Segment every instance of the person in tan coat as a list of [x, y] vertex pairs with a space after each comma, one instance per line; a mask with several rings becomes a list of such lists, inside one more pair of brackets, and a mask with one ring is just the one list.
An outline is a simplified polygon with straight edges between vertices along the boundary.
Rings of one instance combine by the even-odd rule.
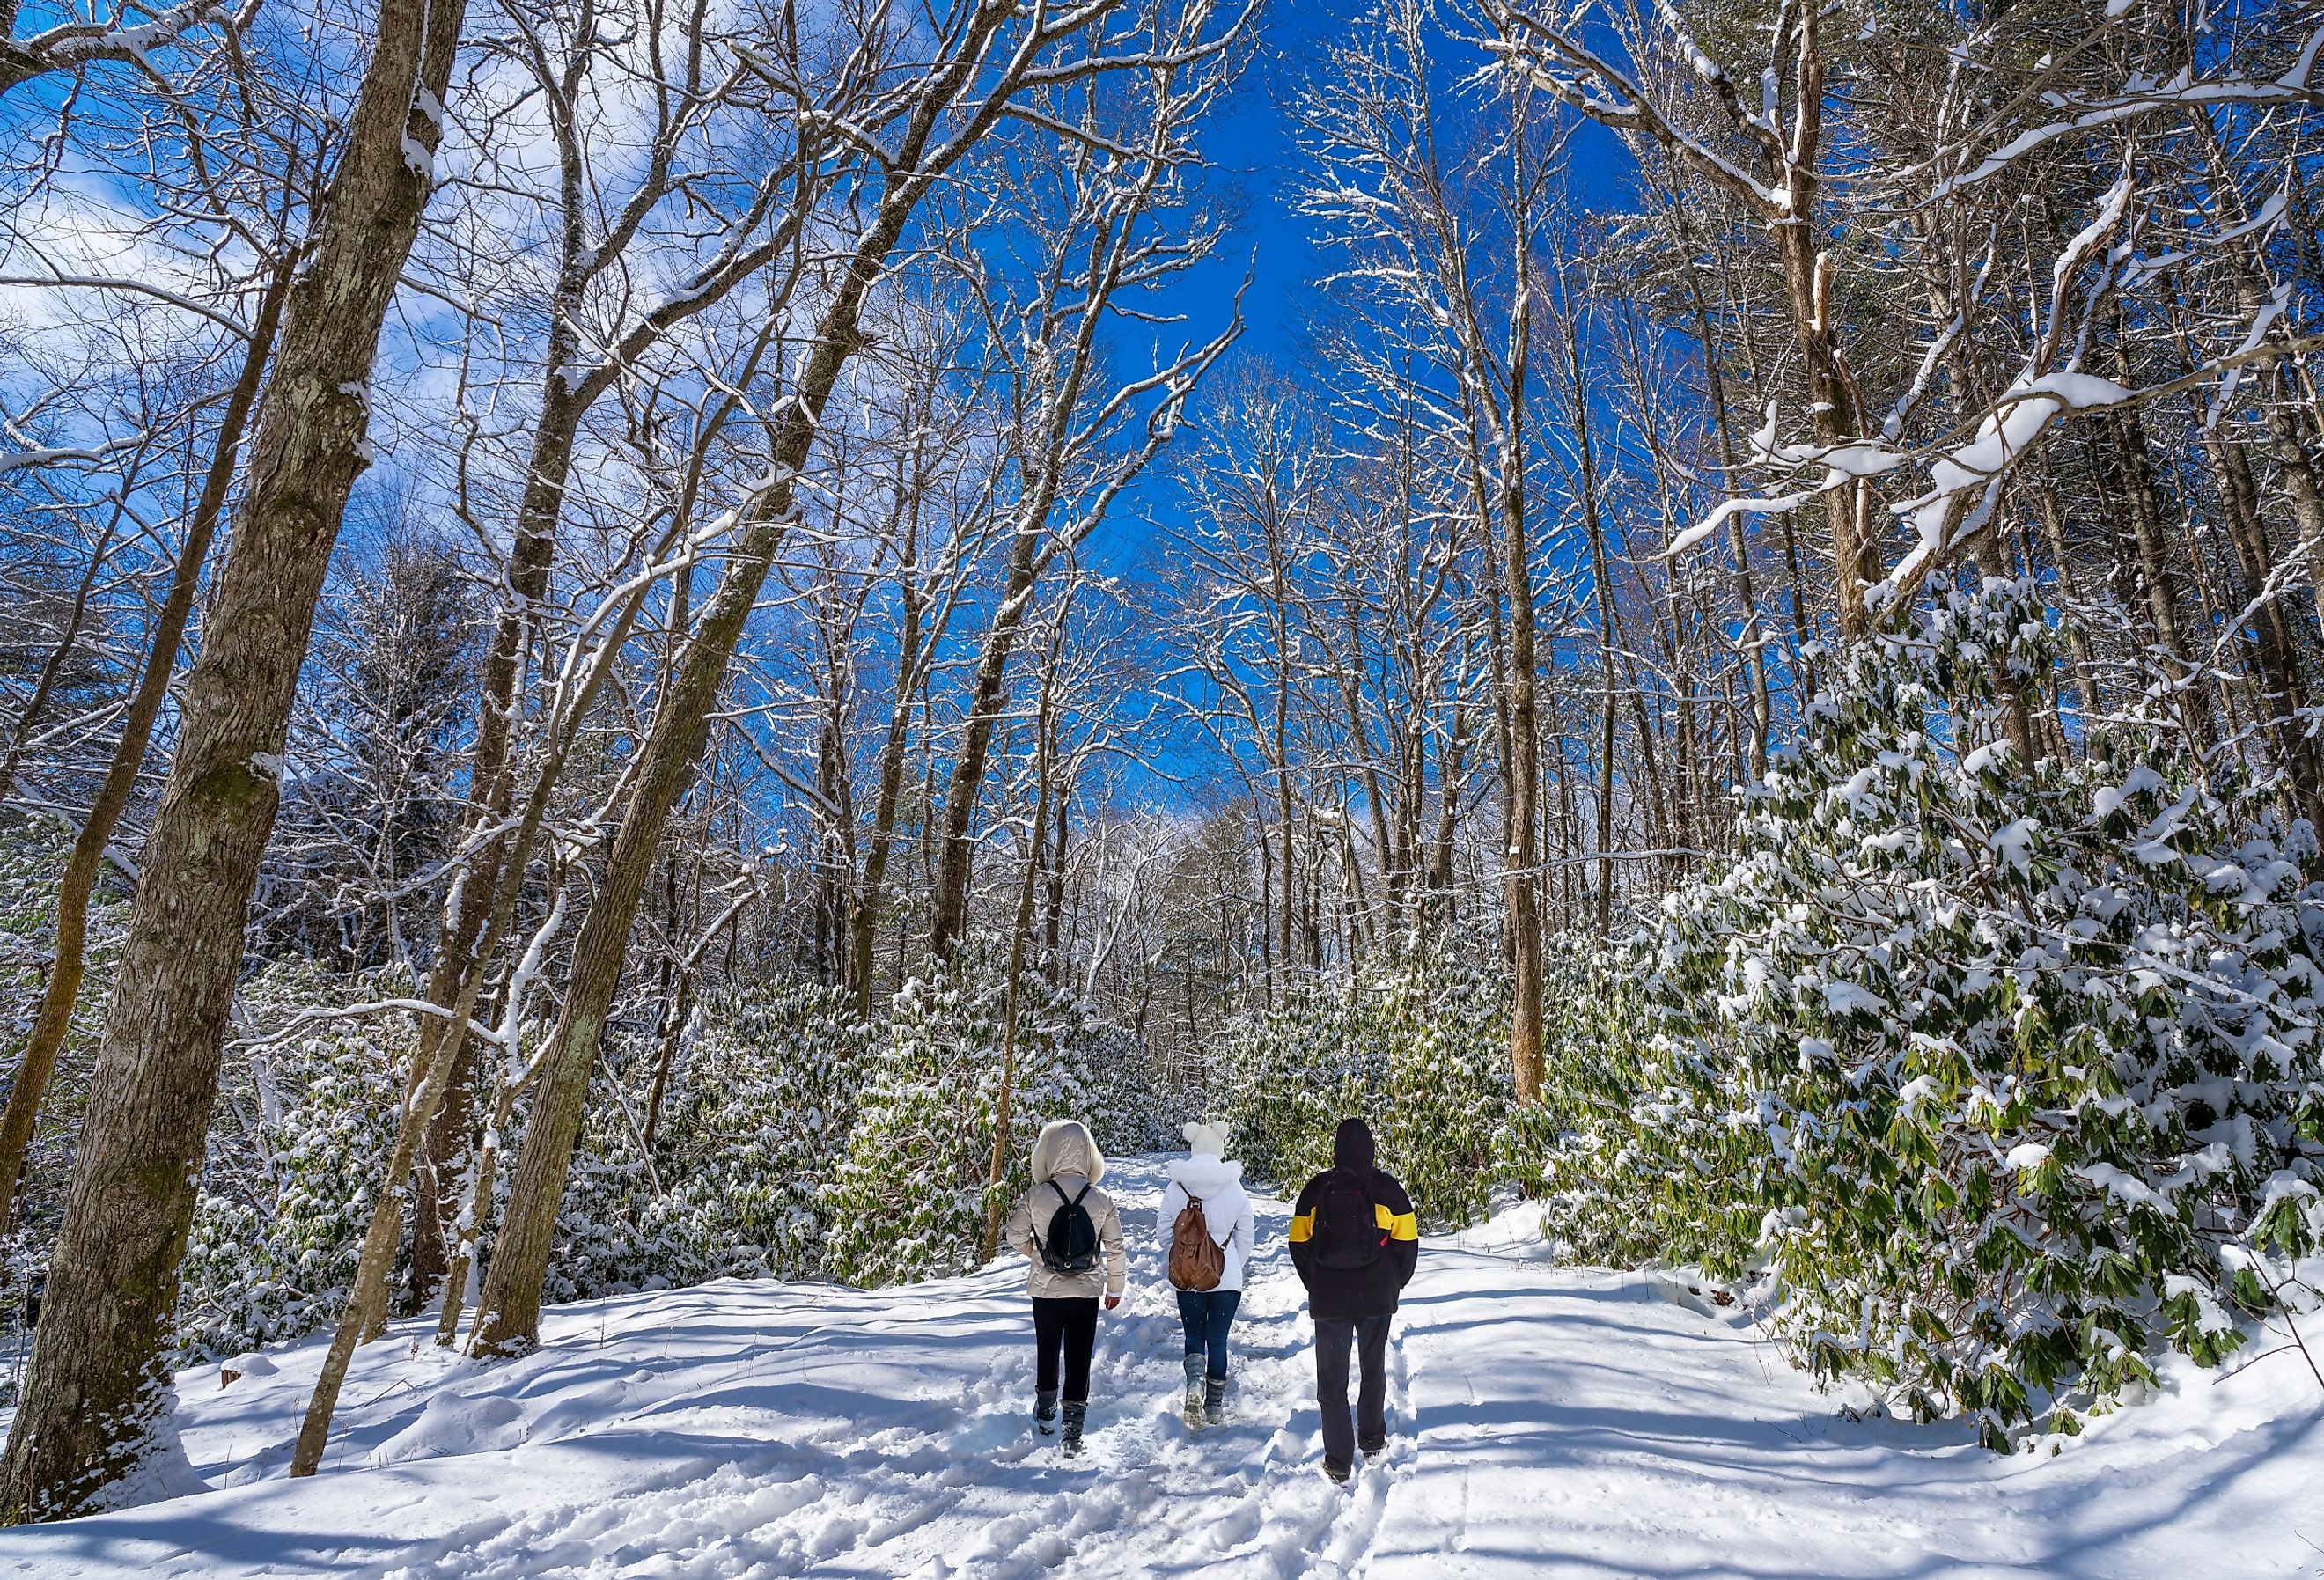
[[1017, 1204], [1006, 1225], [1005, 1243], [1032, 1259], [1028, 1285], [1034, 1310], [1037, 1353], [1036, 1423], [1045, 1434], [1057, 1418], [1062, 1380], [1063, 1428], [1060, 1446], [1069, 1455], [1081, 1450], [1100, 1298], [1109, 1311], [1119, 1306], [1126, 1281], [1126, 1257], [1117, 1206], [1099, 1187], [1105, 1162], [1087, 1128], [1078, 1120], [1058, 1120], [1044, 1127], [1034, 1143], [1031, 1163], [1032, 1186]]

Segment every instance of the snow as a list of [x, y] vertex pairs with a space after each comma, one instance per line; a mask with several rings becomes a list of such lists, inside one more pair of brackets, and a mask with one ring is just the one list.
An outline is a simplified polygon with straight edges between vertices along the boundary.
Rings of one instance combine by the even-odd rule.
[[1992, 848], [2021, 874], [2030, 873], [2034, 844], [2039, 827], [2032, 818], [2020, 818], [1995, 832], [1991, 837]]
[[1837, 981], [1824, 984], [1821, 990], [1828, 1007], [1834, 1014], [1843, 1016], [1860, 1014], [1877, 1017], [1884, 1007], [1883, 1002], [1875, 994], [1851, 982]]
[[1136, 1253], [1131, 1297], [1102, 1327], [1088, 1457], [1070, 1465], [1027, 1428], [1030, 1350], [1020, 1266], [880, 1292], [740, 1281], [552, 1309], [538, 1353], [484, 1369], [429, 1345], [429, 1322], [401, 1324], [357, 1356], [323, 1474], [294, 1483], [281, 1474], [323, 1341], [271, 1353], [275, 1366], [220, 1389], [210, 1368], [180, 1377], [182, 1441], [208, 1491], [70, 1523], [0, 1531], [0, 1575], [167, 1577], [875, 1576], [917, 1580], [1192, 1575], [1236, 1580], [1437, 1580], [1527, 1576], [2153, 1576], [2308, 1573], [2324, 1527], [2311, 1492], [2324, 1465], [2324, 1420], [2295, 1354], [2218, 1375], [2171, 1361], [2149, 1401], [2094, 1420], [2059, 1454], [1991, 1455], [1958, 1426], [1914, 1427], [1866, 1411], [1862, 1394], [1822, 1394], [1755, 1334], [1750, 1315], [1682, 1273], [1569, 1270], [1542, 1261], [1543, 1206], [1526, 1203], [1460, 1236], [1428, 1240], [1390, 1350], [1390, 1450], [1342, 1490], [1322, 1478], [1307, 1326], [1282, 1248], [1283, 1205], [1259, 1197], [1262, 1243], [1236, 1336], [1239, 1377], [1229, 1425], [1192, 1433], [1176, 1417], [1178, 1328], [1153, 1243], [1160, 1163], [1129, 1159], [1113, 1174]]

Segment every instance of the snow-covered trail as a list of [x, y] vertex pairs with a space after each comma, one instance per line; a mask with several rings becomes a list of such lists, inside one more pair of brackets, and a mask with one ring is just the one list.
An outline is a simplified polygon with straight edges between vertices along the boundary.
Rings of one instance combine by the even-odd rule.
[[1237, 1330], [1238, 1378], [1230, 1425], [1192, 1432], [1176, 1417], [1180, 1340], [1154, 1234], [1160, 1164], [1131, 1159], [1111, 1176], [1133, 1248], [1131, 1296], [1102, 1326], [1087, 1456], [1069, 1464], [1028, 1428], [1031, 1349], [1021, 1266], [885, 1292], [744, 1282], [611, 1299], [551, 1311], [539, 1354], [489, 1370], [460, 1363], [426, 1344], [425, 1324], [401, 1327], [357, 1358], [324, 1475], [299, 1483], [281, 1479], [320, 1344], [272, 1356], [280, 1370], [221, 1389], [212, 1370], [182, 1376], [188, 1452], [213, 1491], [69, 1524], [0, 1532], [0, 1574], [45, 1576], [870, 1576], [989, 1580], [1033, 1575], [1435, 1580], [1448, 1576], [2278, 1575], [2324, 1570], [2324, 1514], [2312, 1497], [2324, 1454], [2313, 1381], [2287, 1356], [2223, 1381], [2182, 1370], [2157, 1402], [2099, 1421], [2061, 1456], [1994, 1457], [1948, 1432], [1846, 1419], [1733, 1317], [1656, 1276], [1577, 1272], [1528, 1262], [1521, 1237], [1490, 1232], [1427, 1243], [1391, 1350], [1391, 1450], [1343, 1490], [1323, 1480], [1301, 1291], [1282, 1253], [1283, 1205], [1259, 1201], [1262, 1247]]

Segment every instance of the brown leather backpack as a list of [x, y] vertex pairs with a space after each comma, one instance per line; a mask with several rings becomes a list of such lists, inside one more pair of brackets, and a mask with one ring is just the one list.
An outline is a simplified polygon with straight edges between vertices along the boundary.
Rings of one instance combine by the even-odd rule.
[[1189, 1194], [1186, 1205], [1176, 1217], [1168, 1257], [1167, 1277], [1173, 1288], [1197, 1292], [1213, 1290], [1223, 1276], [1225, 1264], [1224, 1250], [1210, 1234], [1202, 1203]]

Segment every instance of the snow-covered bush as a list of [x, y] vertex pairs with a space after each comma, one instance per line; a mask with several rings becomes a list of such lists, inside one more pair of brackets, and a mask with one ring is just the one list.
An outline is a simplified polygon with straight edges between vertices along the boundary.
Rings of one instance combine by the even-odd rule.
[[665, 1191], [647, 1212], [660, 1271], [674, 1283], [690, 1283], [724, 1276], [813, 1277], [823, 1272], [826, 1231], [821, 1207], [821, 1190], [845, 1152], [872, 1039], [845, 991], [811, 984], [769, 982], [726, 990], [701, 1005], [658, 1128], [654, 1160]]
[[[978, 938], [905, 984], [896, 995], [888, 1037], [874, 1057], [847, 1150], [825, 1197], [830, 1273], [843, 1281], [869, 1286], [962, 1272], [975, 1265], [983, 1237], [1002, 1068], [1007, 982], [1005, 950]], [[1000, 1196], [1004, 1202], [1027, 1187], [1030, 1142], [1043, 1123], [1058, 1117], [1086, 1117], [1091, 1103], [1087, 1072], [1097, 1035], [1084, 1011], [1070, 994], [1030, 970], [1021, 975], [1014, 1090]]]
[[1330, 1164], [1334, 1129], [1341, 1119], [1360, 1113], [1372, 1123], [1384, 1165], [1404, 1180], [1425, 1223], [1458, 1227], [1484, 1215], [1491, 1186], [1504, 1176], [1513, 1100], [1508, 1055], [1508, 1010], [1506, 985], [1481, 970], [1440, 956], [1420, 953], [1393, 964], [1362, 968], [1343, 984], [1298, 989], [1246, 1024], [1233, 1049], [1230, 1117], [1238, 1147], [1252, 1174], [1292, 1188]]
[[1635, 959], [1637, 1038], [1585, 1039], [1563, 1101], [1581, 1118], [1545, 1165], [1560, 1233], [1588, 1258], [1700, 1261], [1716, 1274], [1767, 1274], [1775, 1328], [1816, 1373], [1868, 1379], [1921, 1418], [1969, 1413], [1993, 1443], [2036, 1415], [2061, 1430], [2149, 1372], [2144, 1356], [2163, 1339], [2209, 1363], [2240, 1341], [2234, 1313], [2258, 1311], [2324, 1228], [2315, 1182], [2324, 1150], [2316, 1028], [2324, 993], [2324, 892], [2312, 830], [2155, 725], [2116, 727], [2090, 740], [2084, 762], [2026, 767], [1988, 740], [2001, 714], [1996, 671], [2036, 672], [2050, 635], [2026, 587], [1992, 583], [1938, 597], [1910, 631], [1865, 642], [1835, 667], [1798, 744], [1748, 796], [1737, 857], [1698, 886], [1672, 897]]
[[1102, 1150], [1111, 1157], [1182, 1147], [1180, 1126], [1190, 1119], [1205, 1117], [1203, 1091], [1175, 1077], [1166, 1059], [1139, 1038], [1122, 1028], [1092, 1022], [1088, 1036], [1076, 1039], [1071, 1048], [1082, 1075], [1086, 1111], [1082, 1114]]
[[870, 1034], [844, 990], [809, 983], [769, 978], [719, 989], [696, 1008], [674, 1053], [658, 1113], [652, 1097], [660, 1045], [650, 1036], [623, 1046], [593, 1084], [591, 1103], [560, 1207], [549, 1289], [555, 1299], [584, 1298], [641, 1289], [690, 1285], [722, 1277], [815, 1277], [822, 1273], [827, 1240], [820, 1197], [844, 1153], [869, 1054]]
[[[393, 1140], [397, 1100], [414, 1040], [408, 1016], [317, 1021], [276, 1042], [229, 1047], [182, 1274], [178, 1316], [180, 1358], [190, 1362], [255, 1348], [263, 1343], [300, 1336], [337, 1319], [350, 1286], [382, 1171]], [[240, 998], [250, 1025], [259, 1031], [283, 1026], [302, 1011], [408, 993], [410, 984], [400, 973], [382, 972], [354, 979], [334, 977], [301, 962], [272, 966], [244, 986]]]
[[1504, 1136], [1514, 1112], [1514, 1090], [1508, 1048], [1509, 1006], [1506, 983], [1472, 966], [1429, 958], [1409, 962], [1395, 977], [1381, 1010], [1390, 1040], [1384, 1099], [1378, 1107], [1377, 1138], [1386, 1164], [1399, 1176], [1423, 1223], [1432, 1228], [1460, 1228], [1488, 1215], [1491, 1187], [1503, 1178]]
[[1388, 1044], [1369, 1023], [1376, 996], [1355, 980], [1331, 984], [1300, 984], [1282, 993], [1272, 1006], [1252, 1016], [1240, 1027], [1230, 1049], [1228, 1113], [1233, 1148], [1251, 1178], [1272, 1181], [1288, 1192], [1330, 1164], [1334, 1128], [1341, 1119], [1354, 1115], [1372, 1117], [1387, 1077]]

